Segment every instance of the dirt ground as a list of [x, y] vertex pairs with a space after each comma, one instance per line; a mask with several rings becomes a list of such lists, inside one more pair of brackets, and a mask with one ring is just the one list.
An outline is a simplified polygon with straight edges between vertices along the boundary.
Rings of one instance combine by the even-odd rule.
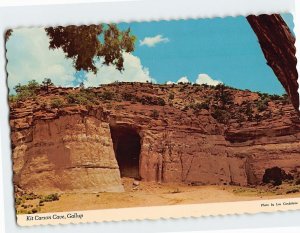
[[[224, 202], [245, 201], [265, 199], [274, 199], [300, 197], [300, 186], [297, 186], [289, 184], [284, 184], [278, 187], [272, 187], [264, 186], [253, 188], [230, 186], [190, 186], [182, 184], [162, 184], [147, 182], [139, 182], [138, 185], [134, 185], [132, 179], [127, 178], [123, 178], [123, 184], [125, 188], [125, 192], [121, 193], [77, 193], [61, 194], [58, 201], [45, 202], [42, 206], [39, 206], [39, 199], [27, 200], [25, 204], [36, 208], [40, 213], [90, 210], [114, 208], [143, 207], [152, 206], [190, 204], [210, 203], [219, 202]], [[20, 204], [17, 208], [20, 214], [25, 213]]]

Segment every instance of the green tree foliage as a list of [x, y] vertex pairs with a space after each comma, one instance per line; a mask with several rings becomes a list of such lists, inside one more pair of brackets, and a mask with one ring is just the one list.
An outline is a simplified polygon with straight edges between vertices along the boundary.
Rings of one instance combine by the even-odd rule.
[[97, 104], [98, 100], [98, 97], [92, 90], [88, 89], [83, 89], [78, 93], [70, 93], [66, 95], [66, 97], [68, 104], [76, 105], [76, 104], [88, 106], [93, 106], [91, 105]]
[[220, 101], [221, 101], [222, 105], [224, 106], [230, 104], [232, 104], [233, 100], [233, 98], [231, 94], [227, 91], [226, 90], [226, 86], [223, 84], [219, 84], [214, 88], [217, 90], [215, 98]]
[[197, 112], [203, 109], [209, 110], [210, 107], [208, 99], [207, 101], [199, 103], [200, 102], [190, 104], [188, 107], [192, 109]]
[[47, 78], [46, 77], [42, 83], [43, 89], [47, 91], [48, 92], [49, 91], [49, 87], [54, 85], [51, 80], [52, 79]]
[[28, 82], [27, 86], [29, 90], [31, 90], [36, 93], [40, 88], [41, 87], [39, 83], [35, 80], [32, 80]]
[[31, 98], [35, 98], [37, 93], [40, 89], [40, 84], [38, 83], [34, 80], [30, 81], [29, 81], [27, 85], [21, 85], [20, 83], [15, 86], [14, 89], [16, 93], [16, 95], [10, 95], [9, 100], [11, 102], [13, 102], [21, 100], [22, 101]]
[[123, 100], [128, 101], [134, 101], [135, 97], [133, 94], [129, 93], [122, 93], [122, 96]]
[[90, 71], [97, 73], [97, 69], [95, 65], [95, 58], [104, 58], [103, 64], [108, 65], [114, 65], [117, 70], [121, 71], [124, 69], [123, 62], [124, 64], [123, 52], [129, 53], [134, 51], [135, 36], [131, 35], [130, 29], [123, 31], [119, 30], [116, 24], [111, 24], [107, 25], [73, 26], [61, 27], [63, 26], [55, 27], [49, 27], [45, 29], [50, 39], [49, 49], [57, 49], [61, 48], [65, 53], [67, 58], [73, 59], [75, 69], [79, 71], [81, 70]]
[[268, 101], [269, 103], [268, 99], [264, 99], [257, 101], [256, 107], [257, 105], [257, 110], [260, 112], [262, 112], [268, 109]]
[[51, 107], [54, 108], [59, 108], [63, 106], [64, 104], [64, 103], [61, 99], [57, 98], [56, 98], [52, 100], [51, 101]]
[[216, 108], [215, 108], [212, 114], [213, 117], [220, 123], [227, 124], [230, 119], [230, 113], [227, 111], [222, 109]]
[[101, 98], [104, 100], [113, 100], [114, 96], [114, 93], [109, 91], [105, 91], [101, 94]]

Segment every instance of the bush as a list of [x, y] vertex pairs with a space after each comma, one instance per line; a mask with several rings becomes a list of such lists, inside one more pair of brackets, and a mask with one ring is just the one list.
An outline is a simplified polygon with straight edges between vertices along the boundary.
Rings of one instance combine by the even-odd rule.
[[276, 94], [271, 95], [269, 96], [270, 100], [276, 101], [274, 100], [280, 100], [281, 98], [282, 97]]
[[60, 99], [57, 98], [50, 101], [52, 102], [50, 104], [52, 108], [59, 108], [63, 106], [64, 104], [64, 102]]
[[285, 105], [290, 103], [290, 102], [289, 98], [287, 94], [283, 94], [281, 98], [282, 103]]
[[233, 98], [231, 94], [227, 91], [224, 89], [228, 88], [223, 84], [217, 84], [219, 85], [215, 86], [215, 90], [218, 90], [215, 95], [215, 97], [216, 99], [221, 101], [223, 105], [230, 104], [234, 103], [233, 102]]
[[39, 83], [35, 80], [32, 80], [28, 82], [27, 86], [28, 90], [30, 90], [36, 93], [40, 88], [41, 87]]
[[34, 208], [31, 210], [33, 214], [37, 213], [39, 211], [35, 208]]
[[9, 101], [10, 103], [14, 103], [17, 102], [18, 99], [17, 96], [13, 95], [9, 95]]
[[101, 98], [105, 100], [113, 100], [114, 96], [114, 93], [113, 93], [109, 91], [106, 91], [101, 94]]
[[22, 90], [20, 93], [17, 94], [16, 99], [18, 101], [24, 101], [28, 99], [34, 99], [36, 98], [36, 94], [34, 92], [27, 89]]
[[157, 105], [164, 106], [166, 105], [164, 104], [166, 104], [164, 99], [162, 98], [158, 98], [157, 103], [159, 104]]
[[246, 107], [244, 111], [245, 114], [248, 118], [250, 121], [253, 117], [253, 108], [251, 103], [249, 102], [244, 102], [246, 105]]
[[268, 109], [268, 99], [263, 99], [265, 100], [259, 100], [256, 105], [257, 106], [257, 110], [260, 112], [264, 111]]
[[188, 104], [188, 108], [190, 108], [194, 110], [196, 112], [197, 112], [203, 109], [209, 110], [210, 106], [209, 101], [204, 101], [206, 102], [198, 103], [193, 103], [189, 105]]
[[57, 201], [59, 200], [59, 196], [56, 192], [55, 194], [51, 194], [43, 197], [40, 201], [40, 203], [47, 202]]
[[169, 96], [169, 100], [174, 100], [174, 96], [175, 98], [174, 93], [170, 93]]
[[134, 99], [134, 95], [133, 95], [129, 93], [124, 93], [123, 92], [122, 97], [125, 101], [133, 101]]
[[224, 124], [228, 123], [228, 122], [230, 118], [230, 114], [225, 110], [219, 109], [218, 108], [214, 110], [212, 114], [213, 118], [215, 118], [219, 123], [223, 123]]
[[20, 83], [14, 87], [14, 89], [16, 92], [17, 93], [16, 96], [10, 96], [9, 101], [13, 102], [16, 101], [24, 101], [27, 99], [35, 99], [37, 94], [41, 87], [39, 83], [38, 83], [34, 80], [30, 80], [27, 85], [21, 85]]
[[97, 98], [95, 94], [94, 93], [89, 91], [90, 90], [84, 89], [86, 90], [83, 90], [79, 93], [75, 94], [71, 93], [67, 94], [66, 98], [68, 103], [71, 104], [77, 104], [89, 106], [97, 102]]
[[15, 200], [15, 205], [20, 205], [22, 203], [22, 199], [18, 197], [16, 197]]
[[159, 112], [156, 110], [152, 110], [151, 114], [150, 115], [152, 118], [157, 119], [159, 116]]

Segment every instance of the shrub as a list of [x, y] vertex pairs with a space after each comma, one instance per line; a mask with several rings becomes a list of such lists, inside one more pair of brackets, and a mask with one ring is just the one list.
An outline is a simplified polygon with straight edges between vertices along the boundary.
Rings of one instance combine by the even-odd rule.
[[64, 104], [64, 103], [61, 99], [57, 98], [50, 101], [52, 102], [50, 104], [52, 108], [59, 108], [63, 106]]
[[164, 106], [166, 104], [164, 99], [160, 97], [156, 98], [158, 97], [147, 96], [143, 95], [140, 99], [137, 100], [142, 103], [144, 105], [157, 105]]
[[267, 110], [268, 106], [268, 99], [263, 99], [265, 100], [259, 100], [256, 105], [257, 106], [257, 110], [260, 112]]
[[91, 105], [97, 101], [96, 95], [93, 93], [91, 93], [87, 90], [85, 90], [79, 93], [75, 94], [70, 93], [68, 94], [67, 94], [66, 98], [68, 103], [70, 104], [74, 104], [87, 105], [87, 106]]
[[114, 96], [114, 93], [113, 93], [109, 91], [105, 91], [101, 94], [101, 98], [105, 100], [113, 100]]
[[168, 98], [170, 99], [168, 100], [173, 100], [175, 96], [174, 97], [174, 93], [170, 93]]
[[27, 85], [21, 85], [20, 83], [14, 87], [14, 89], [16, 92], [17, 93], [16, 96], [10, 96], [9, 100], [13, 102], [14, 101], [23, 101], [27, 99], [35, 99], [36, 97], [36, 95], [40, 88], [40, 85], [34, 80], [30, 80]]
[[290, 103], [290, 102], [289, 98], [287, 94], [283, 94], [281, 98], [282, 103], [285, 105]]
[[251, 103], [250, 102], [246, 102], [246, 107], [244, 112], [245, 114], [248, 118], [250, 121], [253, 117], [253, 108]]
[[276, 94], [271, 95], [269, 96], [270, 100], [276, 101], [274, 100], [280, 100], [281, 98], [282, 97]]
[[159, 112], [156, 110], [152, 110], [151, 114], [150, 115], [152, 118], [157, 119], [159, 116]]
[[17, 102], [18, 99], [17, 96], [13, 95], [9, 95], [9, 101], [10, 103], [14, 103]]
[[164, 105], [166, 104], [164, 99], [159, 97], [157, 101], [158, 105], [162, 106], [166, 106]]
[[229, 119], [230, 119], [230, 115], [226, 110], [220, 109], [218, 109], [218, 108], [214, 110], [212, 114], [213, 118], [215, 118], [219, 123], [223, 123], [224, 124], [228, 123]]
[[35, 208], [34, 208], [31, 210], [33, 214], [37, 213], [39, 211]]
[[227, 91], [225, 90], [226, 88], [227, 87], [223, 84], [219, 84], [214, 88], [217, 90], [218, 90], [215, 95], [215, 97], [216, 99], [221, 101], [223, 105], [230, 104], [233, 102], [233, 98], [231, 94]]
[[16, 197], [15, 200], [15, 205], [20, 205], [22, 203], [22, 199], [18, 197]]
[[28, 89], [36, 93], [40, 88], [40, 84], [35, 80], [32, 80], [28, 82], [27, 87]]
[[125, 101], [132, 101], [134, 99], [134, 95], [133, 95], [130, 93], [124, 93], [123, 92], [122, 97]]
[[200, 109], [198, 110], [204, 109], [209, 110], [210, 106], [209, 107], [209, 102], [205, 101], [207, 102], [203, 102], [199, 104], [200, 103], [196, 104], [195, 108], [196, 106], [196, 109]]
[[40, 203], [47, 202], [58, 201], [59, 200], [59, 196], [56, 192], [55, 194], [51, 194], [43, 197], [40, 201]]
[[257, 122], [260, 122], [262, 120], [262, 116], [261, 116], [258, 114], [257, 113], [254, 117]]
[[42, 109], [45, 109], [47, 107], [47, 103], [45, 102], [41, 102], [40, 105]]

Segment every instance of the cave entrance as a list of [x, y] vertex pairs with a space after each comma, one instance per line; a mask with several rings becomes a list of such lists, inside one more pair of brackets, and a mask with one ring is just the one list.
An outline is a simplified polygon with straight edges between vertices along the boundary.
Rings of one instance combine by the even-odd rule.
[[128, 126], [110, 126], [114, 150], [117, 161], [120, 169], [121, 177], [128, 177], [138, 179], [140, 178], [139, 168], [140, 166], [141, 139], [141, 138], [136, 129]]

